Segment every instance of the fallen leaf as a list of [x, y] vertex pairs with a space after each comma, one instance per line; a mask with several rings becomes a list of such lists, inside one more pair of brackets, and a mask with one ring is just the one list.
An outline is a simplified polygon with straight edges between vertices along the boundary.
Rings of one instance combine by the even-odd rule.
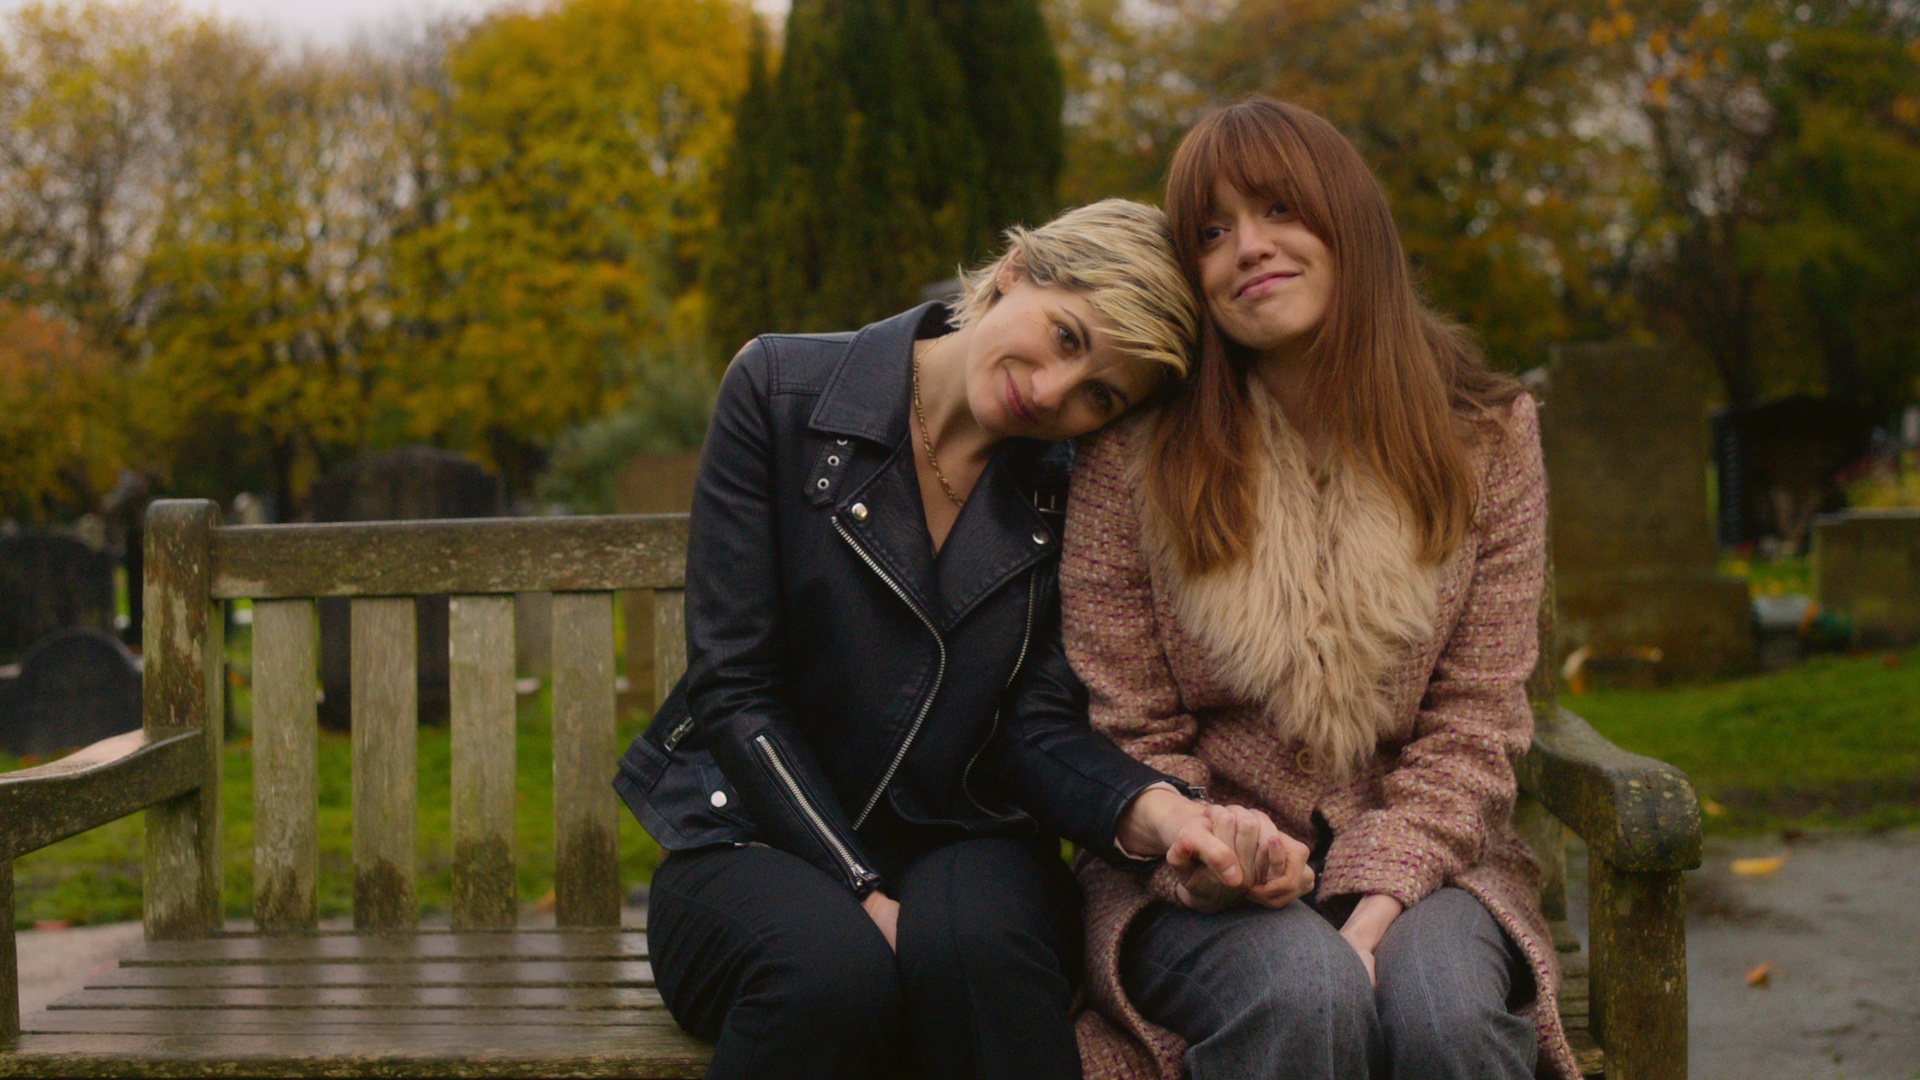
[[556, 906], [556, 893], [550, 889], [544, 896], [534, 902], [532, 906], [535, 910], [543, 912], [553, 911]]
[[1726, 813], [1724, 806], [1711, 799], [1703, 799], [1701, 802], [1701, 808], [1704, 814], [1709, 817], [1719, 817]]
[[1769, 988], [1771, 975], [1775, 966], [1770, 962], [1762, 962], [1749, 969], [1745, 975], [1745, 981], [1748, 986], [1756, 988]]
[[1786, 853], [1777, 856], [1736, 859], [1731, 862], [1731, 869], [1736, 875], [1754, 877], [1770, 876], [1780, 870], [1787, 858]]
[[71, 921], [63, 919], [41, 919], [35, 921], [33, 927], [36, 931], [47, 932], [65, 931], [71, 927]]

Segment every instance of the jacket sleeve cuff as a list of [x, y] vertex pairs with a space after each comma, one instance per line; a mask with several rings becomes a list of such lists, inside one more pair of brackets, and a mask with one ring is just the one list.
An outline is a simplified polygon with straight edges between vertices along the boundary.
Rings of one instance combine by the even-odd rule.
[[1452, 858], [1441, 849], [1415, 838], [1397, 838], [1395, 843], [1378, 842], [1362, 829], [1343, 837], [1336, 837], [1328, 852], [1317, 890], [1322, 899], [1340, 896], [1389, 895], [1409, 909], [1444, 884]]

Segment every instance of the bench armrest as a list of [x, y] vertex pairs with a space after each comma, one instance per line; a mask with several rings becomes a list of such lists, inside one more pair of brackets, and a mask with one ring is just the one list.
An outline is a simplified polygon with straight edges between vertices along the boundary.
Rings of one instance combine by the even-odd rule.
[[0, 774], [0, 860], [7, 861], [200, 788], [205, 771], [205, 736], [198, 728], [159, 733], [138, 730], [103, 740], [51, 763]]
[[1620, 750], [1571, 711], [1561, 709], [1537, 721], [1533, 743], [1517, 766], [1518, 785], [1582, 838], [1593, 853], [1618, 869], [1631, 872], [1677, 871], [1695, 868], [1701, 864], [1702, 841], [1699, 806], [1694, 791], [1682, 772], [1660, 761]]

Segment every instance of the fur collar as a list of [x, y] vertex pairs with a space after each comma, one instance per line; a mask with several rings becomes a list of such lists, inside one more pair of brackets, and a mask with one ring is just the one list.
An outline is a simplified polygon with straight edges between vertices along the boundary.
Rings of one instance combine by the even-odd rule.
[[1169, 578], [1172, 610], [1183, 630], [1208, 654], [1223, 685], [1250, 700], [1264, 703], [1277, 737], [1312, 748], [1340, 779], [1370, 758], [1377, 743], [1400, 725], [1390, 702], [1389, 685], [1397, 665], [1434, 631], [1439, 571], [1418, 559], [1413, 530], [1390, 490], [1369, 471], [1334, 454], [1321, 464], [1309, 464], [1304, 443], [1256, 380], [1252, 390], [1257, 474], [1253, 488], [1257, 531], [1247, 559], [1234, 566], [1199, 577], [1186, 576], [1170, 544], [1170, 525], [1146, 513], [1142, 536], [1149, 555]]

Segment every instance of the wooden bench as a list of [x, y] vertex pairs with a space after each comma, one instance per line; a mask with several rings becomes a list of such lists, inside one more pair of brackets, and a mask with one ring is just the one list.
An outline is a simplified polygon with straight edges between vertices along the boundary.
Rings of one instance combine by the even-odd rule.
[[[653, 986], [643, 931], [622, 926], [616, 848], [613, 592], [652, 589], [657, 599], [655, 679], [663, 694], [684, 668], [684, 516], [221, 527], [213, 503], [169, 500], [152, 506], [146, 533], [145, 727], [50, 764], [0, 775], [0, 918], [13, 919], [12, 859], [139, 810], [147, 815], [142, 894], [146, 943], [91, 985], [20, 1022], [13, 934], [0, 934], [0, 1075], [513, 1075], [700, 1076], [709, 1051], [675, 1027]], [[1677, 770], [1617, 750], [1555, 704], [1545, 669], [1534, 687], [1542, 723], [1523, 767], [1522, 824], [1549, 867], [1545, 897], [1570, 971], [1564, 1012], [1589, 1071], [1622, 1080], [1685, 1076], [1685, 973], [1680, 871], [1699, 863], [1699, 818], [1691, 790]], [[515, 720], [513, 596], [522, 591], [552, 592], [556, 929], [518, 928], [513, 856]], [[353, 931], [317, 929], [315, 598], [352, 597]], [[451, 928], [421, 931], [415, 897], [415, 595], [451, 595]], [[226, 931], [221, 908], [220, 766], [224, 717], [224, 602], [253, 600], [254, 930]], [[1585, 962], [1565, 924], [1564, 821], [1591, 851], [1592, 953]]]

